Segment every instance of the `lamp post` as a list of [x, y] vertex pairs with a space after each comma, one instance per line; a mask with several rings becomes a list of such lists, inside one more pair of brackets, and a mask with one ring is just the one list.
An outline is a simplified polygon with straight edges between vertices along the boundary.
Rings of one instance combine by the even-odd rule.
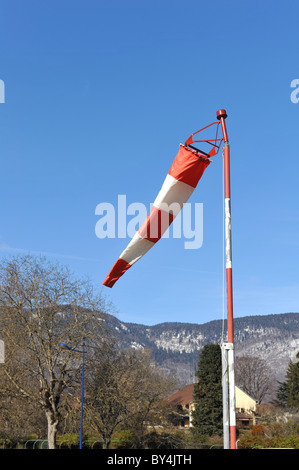
[[81, 407], [80, 428], [80, 449], [82, 449], [82, 444], [83, 424], [83, 408], [84, 388], [84, 367], [85, 347], [85, 338], [83, 338], [83, 341], [82, 350], [78, 350], [74, 348], [72, 348], [66, 344], [64, 343], [59, 343], [59, 346], [65, 349], [67, 349], [71, 351], [81, 353], [82, 355], [82, 372], [81, 393]]

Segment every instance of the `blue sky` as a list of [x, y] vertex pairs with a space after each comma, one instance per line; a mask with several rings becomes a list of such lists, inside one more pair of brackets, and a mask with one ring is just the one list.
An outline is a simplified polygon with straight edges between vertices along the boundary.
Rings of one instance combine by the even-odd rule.
[[[1, 139], [0, 258], [19, 253], [42, 253], [69, 266], [79, 278], [88, 276], [98, 288], [130, 239], [98, 239], [95, 233], [96, 221], [95, 208], [101, 201], [116, 204], [118, 194], [126, 194], [128, 204], [138, 201], [148, 206], [155, 198], [181, 143], [192, 133], [215, 120], [217, 110], [224, 107], [228, 113], [227, 125], [231, 149], [232, 225], [234, 317], [299, 311], [299, 251], [298, 158], [299, 104], [291, 101], [291, 81], [299, 78], [298, 60], [299, 38], [298, 20], [299, 6], [297, 1], [244, 0], [210, 1], [175, 0], [127, 1], [59, 0], [0, 0], [0, 78], [5, 84], [5, 103], [0, 105]], [[218, 155], [206, 171], [190, 201], [203, 203], [203, 246], [197, 250], [185, 250], [183, 239], [163, 239], [110, 289], [103, 287], [103, 293], [115, 304], [115, 311], [121, 320], [149, 325], [169, 321], [200, 323], [223, 318], [223, 207], [222, 158]]]

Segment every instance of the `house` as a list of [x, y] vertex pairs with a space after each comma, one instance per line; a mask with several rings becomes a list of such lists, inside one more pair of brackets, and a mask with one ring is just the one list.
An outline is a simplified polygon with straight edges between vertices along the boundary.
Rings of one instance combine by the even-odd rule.
[[175, 424], [181, 427], [189, 428], [192, 424], [192, 418], [193, 400], [194, 384], [189, 384], [184, 387], [170, 396], [167, 401], [173, 407], [175, 411], [175, 415], [174, 420]]
[[[176, 419], [176, 424], [180, 427], [188, 428], [192, 426], [192, 411], [194, 408], [193, 398], [194, 388], [194, 384], [189, 384], [168, 397], [168, 404], [172, 405], [175, 411]], [[248, 428], [255, 424], [255, 417], [257, 410], [257, 401], [251, 397], [237, 386], [235, 388], [236, 410], [236, 417], [237, 427], [242, 428]]]
[[236, 385], [235, 390], [236, 412], [236, 424], [238, 428], [246, 428], [250, 427], [255, 424], [255, 419], [257, 412], [257, 408], [258, 402], [238, 387]]

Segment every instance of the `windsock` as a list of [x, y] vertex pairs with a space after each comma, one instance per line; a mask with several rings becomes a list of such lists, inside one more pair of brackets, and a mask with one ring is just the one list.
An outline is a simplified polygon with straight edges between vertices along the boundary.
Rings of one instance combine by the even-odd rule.
[[209, 156], [203, 155], [195, 149], [193, 150], [181, 144], [178, 153], [173, 162], [149, 214], [126, 248], [115, 263], [103, 283], [103, 285], [111, 288], [120, 277], [134, 264], [154, 246], [163, 235], [192, 194], [205, 170], [211, 161], [209, 157], [213, 155], [215, 151], [211, 151]]

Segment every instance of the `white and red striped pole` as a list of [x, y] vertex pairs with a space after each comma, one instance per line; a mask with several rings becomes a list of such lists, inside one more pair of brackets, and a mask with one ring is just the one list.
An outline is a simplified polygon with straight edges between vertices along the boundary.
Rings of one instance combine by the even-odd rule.
[[232, 276], [232, 260], [231, 237], [231, 206], [230, 183], [230, 157], [229, 144], [225, 121], [227, 115], [224, 109], [217, 110], [217, 118], [221, 124], [224, 142], [224, 185], [225, 207], [225, 229], [226, 251], [226, 273], [227, 295], [227, 324], [228, 342], [226, 346], [228, 350], [228, 371], [229, 393], [229, 419], [230, 441], [230, 449], [236, 449], [236, 418], [235, 395], [234, 353], [234, 340], [233, 317], [233, 299]]

